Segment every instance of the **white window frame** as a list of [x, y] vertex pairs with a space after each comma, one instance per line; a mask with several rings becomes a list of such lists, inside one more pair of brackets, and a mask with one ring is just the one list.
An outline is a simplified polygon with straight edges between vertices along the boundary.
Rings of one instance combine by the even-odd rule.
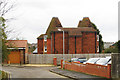
[[44, 46], [44, 52], [47, 52], [47, 46]]
[[97, 48], [97, 52], [99, 52], [99, 45]]
[[97, 35], [97, 41], [99, 41], [99, 35]]
[[47, 35], [44, 35], [44, 41], [47, 41]]

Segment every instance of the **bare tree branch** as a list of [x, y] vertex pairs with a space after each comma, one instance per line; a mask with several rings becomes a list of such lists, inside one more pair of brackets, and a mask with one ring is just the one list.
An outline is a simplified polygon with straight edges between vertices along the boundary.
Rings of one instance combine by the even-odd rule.
[[[2, 17], [12, 9], [13, 9], [13, 8], [15, 4], [10, 2], [8, 2], [8, 0], [0, 0], [0, 16]], [[9, 0], [10, 1], [12, 0]]]

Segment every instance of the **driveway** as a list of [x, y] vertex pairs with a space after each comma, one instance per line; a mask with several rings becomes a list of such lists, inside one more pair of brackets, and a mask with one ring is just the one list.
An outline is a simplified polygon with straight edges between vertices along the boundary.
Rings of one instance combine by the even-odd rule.
[[57, 78], [62, 79], [69, 80], [69, 78], [62, 76], [59, 75], [48, 71], [50, 70], [48, 69], [56, 68], [54, 67], [15, 67], [5, 66], [7, 67], [2, 67], [2, 70], [6, 71], [11, 73], [11, 77], [14, 78], [54, 78], [59, 79]]

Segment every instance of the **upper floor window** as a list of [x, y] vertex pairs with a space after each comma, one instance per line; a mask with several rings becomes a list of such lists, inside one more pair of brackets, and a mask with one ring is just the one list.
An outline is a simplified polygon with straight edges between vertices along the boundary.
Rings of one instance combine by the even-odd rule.
[[44, 35], [44, 41], [47, 41], [47, 35]]
[[99, 41], [99, 35], [97, 35], [97, 41]]

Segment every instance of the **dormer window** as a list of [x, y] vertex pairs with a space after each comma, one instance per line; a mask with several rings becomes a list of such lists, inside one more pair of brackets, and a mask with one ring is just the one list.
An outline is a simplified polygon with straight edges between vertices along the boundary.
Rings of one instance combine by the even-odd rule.
[[44, 41], [47, 41], [47, 35], [44, 35]]

